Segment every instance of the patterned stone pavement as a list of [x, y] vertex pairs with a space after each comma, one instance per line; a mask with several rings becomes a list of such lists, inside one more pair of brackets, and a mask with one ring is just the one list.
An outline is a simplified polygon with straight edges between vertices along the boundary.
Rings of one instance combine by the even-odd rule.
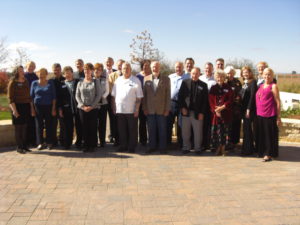
[[213, 225], [269, 225], [300, 225], [300, 150], [299, 145], [290, 146], [280, 146], [280, 158], [269, 163], [263, 163], [260, 159], [253, 157], [243, 158], [233, 155], [222, 157], [213, 156], [210, 152], [200, 156], [192, 154], [182, 156], [179, 151], [172, 151], [165, 155], [156, 154], [150, 155], [144, 155], [144, 149], [140, 147], [136, 154], [122, 153], [116, 153], [113, 147], [98, 150], [94, 153], [84, 153], [74, 150], [44, 150], [21, 155], [12, 150], [4, 149], [0, 150], [0, 225], [60, 225], [145, 224], [182, 225], [198, 224]]

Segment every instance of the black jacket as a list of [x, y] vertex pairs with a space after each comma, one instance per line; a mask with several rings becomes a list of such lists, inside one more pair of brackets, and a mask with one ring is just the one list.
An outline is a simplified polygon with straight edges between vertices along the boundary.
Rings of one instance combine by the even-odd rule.
[[[208, 89], [207, 84], [200, 80], [199, 79], [196, 83], [194, 98], [195, 105], [194, 103], [195, 110], [194, 108], [195, 115], [195, 119], [198, 119], [198, 116], [201, 112], [203, 115], [206, 111], [208, 106]], [[180, 109], [185, 108], [189, 111], [190, 100], [192, 92], [191, 88], [192, 80], [193, 79], [187, 79], [182, 82], [179, 92], [178, 97], [178, 104]]]
[[257, 89], [257, 84], [256, 80], [253, 79], [250, 83], [246, 84], [243, 85], [243, 87], [240, 92], [242, 100], [242, 110], [243, 116], [248, 108], [249, 109], [251, 115], [255, 115], [256, 113], [256, 108], [255, 97]]
[[65, 81], [61, 81], [61, 82], [58, 88], [57, 97], [57, 102], [58, 108], [63, 109], [63, 111], [73, 112], [71, 113], [75, 114], [77, 111], [77, 102], [75, 97], [77, 85], [79, 81], [79, 79], [74, 79], [75, 82], [74, 83], [73, 91], [70, 90], [65, 83]]

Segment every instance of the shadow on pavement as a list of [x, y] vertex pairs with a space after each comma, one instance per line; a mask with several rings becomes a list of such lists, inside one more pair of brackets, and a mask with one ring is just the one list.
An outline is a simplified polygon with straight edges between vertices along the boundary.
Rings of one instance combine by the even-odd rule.
[[[154, 152], [150, 154], [144, 154], [147, 148], [143, 146], [138, 146], [135, 153], [126, 153], [128, 152], [123, 153], [115, 152], [115, 147], [109, 146], [105, 148], [99, 148], [94, 152], [84, 153], [81, 151], [73, 149], [69, 150], [58, 149], [50, 150], [46, 150], [38, 151], [34, 150], [30, 153], [26, 154], [33, 154], [55, 156], [61, 157], [80, 158], [132, 158], [136, 155], [142, 155], [146, 157], [153, 155], [162, 155], [159, 151]], [[276, 161], [300, 162], [300, 146], [297, 146], [297, 144], [291, 145], [282, 144], [279, 147], [279, 156]], [[211, 152], [204, 152], [198, 155], [193, 152], [184, 155], [180, 149], [173, 146], [167, 153], [163, 155], [167, 155], [183, 157], [183, 156], [188, 157], [217, 157]], [[251, 156], [241, 157], [238, 153], [228, 152], [227, 157], [231, 157], [252, 158], [256, 156]], [[0, 153], [16, 151], [14, 147], [7, 147], [5, 148], [0, 148]]]
[[279, 157], [275, 160], [280, 161], [296, 162], [300, 162], [300, 146], [280, 146], [279, 149]]

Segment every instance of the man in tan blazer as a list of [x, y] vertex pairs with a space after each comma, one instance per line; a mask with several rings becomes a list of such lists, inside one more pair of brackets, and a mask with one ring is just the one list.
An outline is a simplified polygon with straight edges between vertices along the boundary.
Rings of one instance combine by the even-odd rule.
[[167, 117], [169, 113], [170, 109], [170, 81], [169, 77], [160, 75], [160, 63], [157, 61], [152, 61], [151, 66], [152, 74], [144, 78], [144, 90], [143, 107], [144, 113], [147, 117], [148, 130], [149, 136], [149, 148], [146, 153], [150, 153], [154, 151], [158, 147], [161, 153], [166, 153], [167, 141]]

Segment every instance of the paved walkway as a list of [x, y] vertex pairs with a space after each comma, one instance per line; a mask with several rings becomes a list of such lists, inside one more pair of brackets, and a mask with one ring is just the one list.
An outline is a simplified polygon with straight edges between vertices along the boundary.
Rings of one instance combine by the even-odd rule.
[[144, 149], [139, 149], [136, 154], [122, 153], [116, 153], [112, 147], [92, 153], [85, 154], [74, 150], [45, 150], [24, 155], [17, 154], [15, 151], [2, 149], [0, 153], [0, 225], [8, 224], [23, 225], [60, 225], [145, 224], [183, 225], [195, 224], [216, 225], [269, 225], [300, 225], [300, 148], [295, 146], [280, 146], [280, 158], [270, 163], [264, 163], [258, 158], [243, 158], [235, 156], [219, 157], [213, 156], [209, 153], [199, 156], [192, 154], [182, 156], [178, 151], [173, 151], [166, 155], [143, 155]]

